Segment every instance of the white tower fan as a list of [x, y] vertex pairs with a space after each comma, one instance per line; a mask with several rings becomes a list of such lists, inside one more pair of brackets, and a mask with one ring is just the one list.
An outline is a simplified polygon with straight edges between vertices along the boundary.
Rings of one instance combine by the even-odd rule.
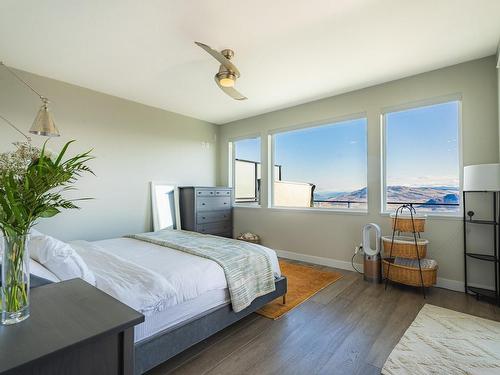
[[[380, 283], [382, 280], [381, 257], [380, 253], [381, 243], [381, 229], [376, 223], [369, 223], [364, 226], [362, 233], [363, 233], [362, 248], [364, 255], [363, 269], [364, 279], [366, 281], [374, 283]], [[375, 248], [372, 248], [370, 232], [374, 230], [375, 238]]]

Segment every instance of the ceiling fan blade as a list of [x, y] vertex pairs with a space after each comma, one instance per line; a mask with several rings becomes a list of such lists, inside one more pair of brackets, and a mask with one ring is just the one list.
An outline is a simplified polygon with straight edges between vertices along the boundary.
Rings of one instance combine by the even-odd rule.
[[238, 77], [240, 76], [240, 72], [232, 62], [219, 52], [213, 49], [207, 45], [199, 42], [194, 41], [196, 42], [194, 43], [203, 49], [218, 61], [229, 70], [232, 72]]
[[236, 100], [247, 100], [248, 98], [243, 95], [237, 91], [237, 90], [232, 87], [225, 87], [221, 85], [220, 84], [218, 79], [216, 78], [218, 77], [214, 77], [214, 79], [217, 84], [222, 91], [232, 98]]

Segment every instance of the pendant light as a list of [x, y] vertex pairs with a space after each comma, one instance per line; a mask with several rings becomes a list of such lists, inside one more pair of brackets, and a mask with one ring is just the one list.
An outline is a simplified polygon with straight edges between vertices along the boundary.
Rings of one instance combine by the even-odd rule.
[[59, 132], [56, 126], [52, 115], [48, 107], [49, 100], [38, 92], [29, 84], [20, 77], [12, 70], [0, 61], [0, 65], [2, 66], [22, 83], [32, 91], [37, 94], [42, 102], [42, 104], [37, 114], [29, 131], [30, 133], [49, 137], [56, 137], [60, 136]]

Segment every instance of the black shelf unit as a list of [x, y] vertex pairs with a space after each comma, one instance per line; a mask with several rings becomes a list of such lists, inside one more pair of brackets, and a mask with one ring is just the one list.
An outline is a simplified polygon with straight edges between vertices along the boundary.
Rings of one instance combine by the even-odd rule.
[[485, 220], [467, 220], [468, 223], [476, 224], [489, 225], [497, 225], [499, 224], [495, 221]]
[[477, 287], [473, 287], [469, 286], [468, 288], [468, 292], [471, 292], [478, 296], [482, 296], [492, 300], [496, 299], [497, 294], [495, 290], [486, 289]]
[[488, 261], [498, 262], [498, 258], [497, 257], [493, 255], [489, 255], [480, 253], [473, 253], [469, 252], [465, 254], [469, 257], [481, 260]]
[[[499, 252], [500, 234], [500, 218], [498, 206], [500, 192], [474, 191], [463, 191], [463, 203], [464, 239], [464, 268], [465, 292], [469, 294], [473, 294], [478, 298], [483, 297], [500, 305], [500, 282], [499, 278], [500, 270]], [[467, 241], [467, 227], [469, 224], [482, 225], [489, 225], [493, 226], [493, 254], [486, 254], [478, 252], [473, 252], [468, 250]], [[481, 288], [468, 285], [468, 271], [467, 262], [469, 258], [491, 263], [494, 270], [494, 280], [495, 286], [494, 290]], [[466, 207], [467, 195], [472, 193], [489, 193], [492, 195], [493, 213], [493, 220], [484, 220], [472, 219], [472, 216], [467, 218], [469, 212]]]

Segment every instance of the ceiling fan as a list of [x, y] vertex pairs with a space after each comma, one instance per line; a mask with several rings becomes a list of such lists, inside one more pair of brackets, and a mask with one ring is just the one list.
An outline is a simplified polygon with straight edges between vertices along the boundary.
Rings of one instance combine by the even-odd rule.
[[218, 73], [214, 77], [216, 83], [222, 91], [235, 100], [246, 100], [247, 98], [236, 90], [234, 87], [236, 79], [240, 77], [240, 72], [230, 60], [234, 57], [234, 51], [229, 49], [225, 49], [219, 52], [205, 44], [198, 42], [194, 43], [203, 49], [221, 63]]

